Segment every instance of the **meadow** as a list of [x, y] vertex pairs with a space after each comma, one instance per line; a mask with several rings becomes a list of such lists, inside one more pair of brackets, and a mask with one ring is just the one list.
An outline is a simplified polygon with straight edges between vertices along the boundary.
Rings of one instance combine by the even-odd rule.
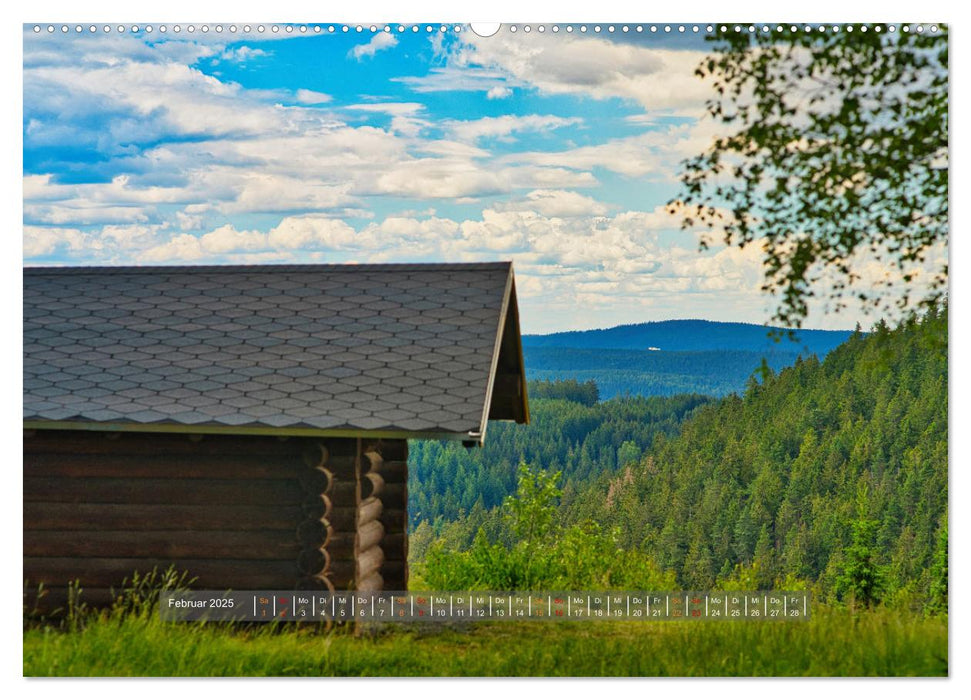
[[675, 622], [496, 622], [456, 626], [432, 625], [390, 626], [362, 633], [349, 628], [329, 629], [313, 624], [231, 626], [219, 624], [161, 622], [153, 609], [92, 613], [58, 627], [51, 625], [28, 626], [24, 631], [24, 676], [473, 676], [674, 676], [947, 676], [948, 640], [947, 619], [882, 608], [856, 612], [816, 605], [809, 621]]

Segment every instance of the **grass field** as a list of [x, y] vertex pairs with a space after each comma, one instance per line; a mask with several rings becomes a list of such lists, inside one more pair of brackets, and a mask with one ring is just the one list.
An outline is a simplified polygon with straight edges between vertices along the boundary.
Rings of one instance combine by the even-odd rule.
[[102, 615], [69, 632], [41, 625], [24, 629], [24, 676], [943, 676], [948, 674], [947, 621], [885, 610], [853, 614], [817, 606], [811, 620], [802, 622], [548, 622], [484, 623], [459, 629], [429, 626], [388, 628], [365, 637], [356, 637], [347, 630], [327, 631], [315, 626], [239, 627], [185, 623], [161, 623], [153, 613]]

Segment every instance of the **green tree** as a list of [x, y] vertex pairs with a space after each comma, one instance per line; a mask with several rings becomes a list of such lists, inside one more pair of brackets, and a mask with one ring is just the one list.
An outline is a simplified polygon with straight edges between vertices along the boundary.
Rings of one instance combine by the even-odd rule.
[[518, 540], [530, 547], [541, 544], [551, 531], [558, 501], [562, 493], [557, 484], [561, 476], [560, 472], [551, 473], [545, 470], [533, 471], [526, 463], [521, 463], [519, 467], [518, 486], [516, 496], [507, 498], [504, 505], [511, 524], [512, 531]]
[[[704, 249], [719, 234], [727, 245], [763, 244], [764, 290], [780, 298], [773, 318], [788, 326], [801, 326], [818, 281], [827, 277], [826, 310], [844, 308], [846, 296], [855, 297], [875, 309], [908, 308], [915, 293], [926, 307], [937, 303], [946, 290], [947, 261], [935, 269], [927, 287], [917, 287], [917, 272], [935, 247], [948, 241], [948, 28], [889, 32], [887, 25], [847, 26], [840, 31], [765, 30], [759, 25], [752, 31], [736, 31], [732, 25], [714, 35], [714, 52], [696, 70], [697, 75], [712, 82], [716, 96], [706, 104], [709, 115], [727, 130], [704, 152], [684, 162], [680, 197], [670, 203], [671, 212], [682, 214], [684, 227], [706, 226], [710, 233], [701, 242]], [[891, 297], [892, 281], [881, 282], [882, 289], [854, 285], [861, 279], [853, 264], [863, 252], [896, 270], [900, 279]]]
[[948, 528], [946, 517], [939, 531], [934, 556], [934, 561], [931, 571], [931, 585], [929, 611], [946, 614], [949, 608], [948, 589]]
[[868, 517], [867, 488], [861, 488], [858, 493], [857, 502], [857, 517], [852, 523], [852, 539], [844, 554], [843, 572], [838, 581], [838, 586], [850, 600], [851, 607], [859, 603], [866, 607], [879, 602], [885, 582], [885, 568], [878, 563], [879, 551], [874, 545], [879, 522]]

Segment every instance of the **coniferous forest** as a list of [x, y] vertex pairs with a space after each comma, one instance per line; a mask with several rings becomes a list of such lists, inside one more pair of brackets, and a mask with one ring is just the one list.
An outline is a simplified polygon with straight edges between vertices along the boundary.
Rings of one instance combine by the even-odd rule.
[[657, 587], [665, 584], [688, 589], [811, 588], [817, 599], [850, 606], [898, 605], [927, 612], [947, 609], [947, 316], [945, 307], [892, 330], [881, 322], [867, 335], [856, 333], [820, 361], [813, 355], [777, 372], [765, 367], [752, 375], [744, 392], [715, 401], [698, 396], [611, 399], [591, 404], [589, 384], [536, 384], [532, 401], [533, 423], [528, 426], [491, 425], [486, 449], [470, 452], [430, 442], [412, 452], [412, 561], [422, 581], [444, 587], [532, 585]]

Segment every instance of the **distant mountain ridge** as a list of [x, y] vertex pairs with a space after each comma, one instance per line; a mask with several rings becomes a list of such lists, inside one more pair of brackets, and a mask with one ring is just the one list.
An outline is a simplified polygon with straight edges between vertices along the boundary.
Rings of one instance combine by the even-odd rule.
[[646, 350], [657, 347], [660, 351], [701, 351], [724, 350], [796, 353], [804, 355], [815, 354], [821, 359], [830, 351], [848, 339], [854, 332], [846, 330], [828, 330], [802, 329], [795, 332], [795, 340], [782, 337], [778, 342], [769, 336], [770, 331], [786, 331], [784, 329], [755, 324], [693, 320], [670, 320], [622, 325], [603, 329], [561, 332], [543, 335], [523, 335], [523, 348], [553, 348]]

